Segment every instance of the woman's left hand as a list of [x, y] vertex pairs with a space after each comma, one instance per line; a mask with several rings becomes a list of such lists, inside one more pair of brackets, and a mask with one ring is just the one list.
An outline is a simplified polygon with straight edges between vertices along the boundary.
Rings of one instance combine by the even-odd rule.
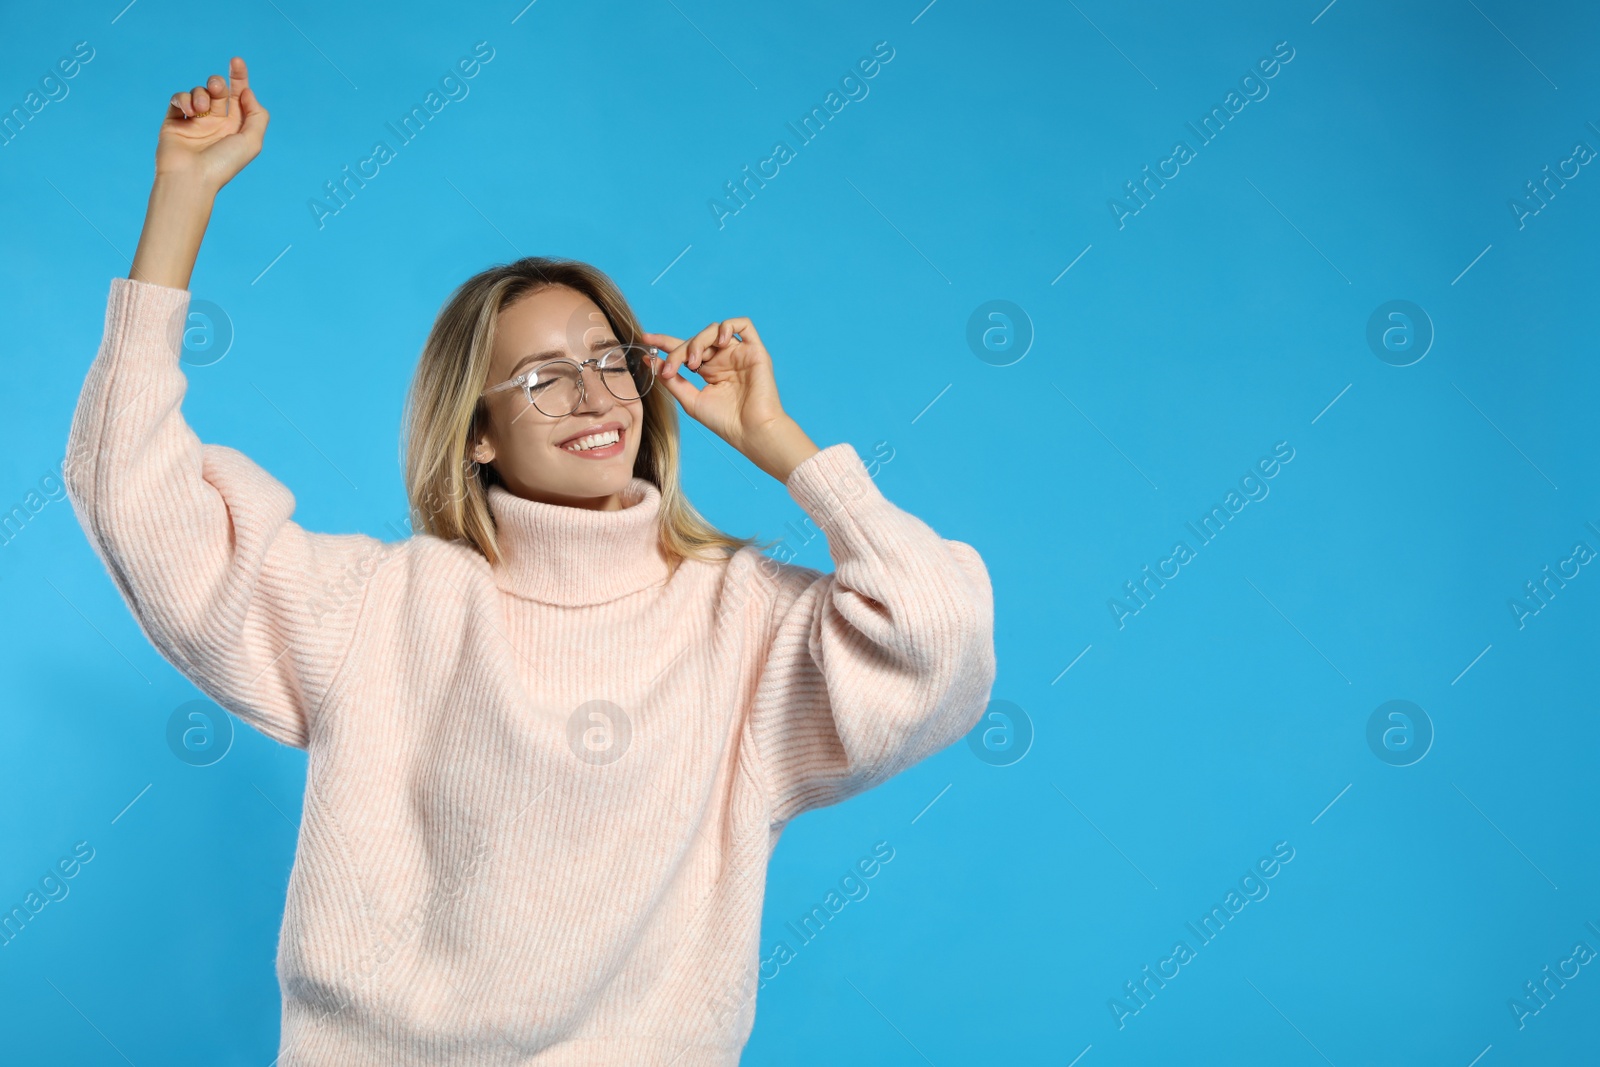
[[[752, 447], [759, 447], [759, 440], [788, 418], [778, 398], [771, 358], [750, 319], [741, 317], [710, 324], [687, 341], [665, 334], [643, 333], [640, 340], [663, 350], [665, 361], [657, 364], [658, 384], [668, 389], [688, 414], [747, 456]], [[698, 389], [680, 374], [680, 366], [697, 372], [706, 384]]]

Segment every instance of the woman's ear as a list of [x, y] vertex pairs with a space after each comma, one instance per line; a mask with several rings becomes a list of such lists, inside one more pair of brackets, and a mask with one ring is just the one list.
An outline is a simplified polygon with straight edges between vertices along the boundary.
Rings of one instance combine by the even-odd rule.
[[468, 458], [481, 465], [488, 465], [495, 457], [495, 450], [489, 439], [480, 410], [474, 417], [468, 431]]
[[490, 418], [481, 399], [478, 404], [467, 427], [467, 458], [479, 466], [487, 466], [494, 458], [494, 447], [490, 442]]

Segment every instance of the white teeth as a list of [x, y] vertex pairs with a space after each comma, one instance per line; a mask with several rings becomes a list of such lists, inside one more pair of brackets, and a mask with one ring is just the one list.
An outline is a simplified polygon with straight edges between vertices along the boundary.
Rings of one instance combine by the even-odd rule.
[[583, 451], [615, 443], [621, 439], [618, 431], [612, 430], [601, 433], [588, 435], [568, 444], [562, 447], [570, 451]]

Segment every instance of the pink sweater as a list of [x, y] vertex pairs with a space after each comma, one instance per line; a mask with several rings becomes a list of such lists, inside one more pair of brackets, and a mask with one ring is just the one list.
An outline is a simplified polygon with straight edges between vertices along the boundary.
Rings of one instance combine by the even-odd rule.
[[671, 577], [656, 544], [660, 489], [634, 477], [625, 509], [606, 512], [544, 504], [492, 489], [491, 504], [507, 558], [494, 568], [470, 546], [419, 534], [397, 543], [302, 530], [288, 489], [236, 449], [201, 443], [179, 413], [187, 382], [178, 362], [189, 291], [113, 278], [102, 341], [74, 415], [64, 476], [79, 520], [150, 642], [206, 695], [269, 737], [309, 751], [303, 814], [279, 938], [283, 1067], [438, 1064], [736, 1064], [753, 1025], [765, 868], [783, 827], [798, 814], [857, 795], [959, 739], [981, 718], [995, 677], [992, 588], [980, 555], [887, 501], [847, 442], [824, 449], [795, 468], [785, 488], [827, 536], [835, 574], [778, 562], [748, 546], [721, 562], [686, 561]]

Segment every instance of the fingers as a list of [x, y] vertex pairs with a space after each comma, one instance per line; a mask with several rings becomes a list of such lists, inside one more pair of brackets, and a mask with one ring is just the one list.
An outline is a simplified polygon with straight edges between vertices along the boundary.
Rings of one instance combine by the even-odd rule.
[[665, 334], [642, 333], [641, 338], [645, 343], [669, 350], [661, 373], [663, 377], [675, 376], [679, 365], [686, 365], [689, 369], [698, 371], [702, 364], [716, 356], [720, 350], [725, 350], [743, 341], [760, 344], [760, 339], [750, 319], [746, 317], [737, 317], [709, 324], [687, 341]]
[[234, 57], [231, 64], [233, 75], [233, 85], [239, 100], [242, 119], [241, 131], [259, 145], [263, 136], [270, 117], [268, 110], [260, 104], [249, 82], [247, 69], [243, 57]]
[[244, 59], [238, 55], [230, 59], [230, 75], [232, 96], [238, 99], [242, 121], [240, 132], [259, 146], [270, 117], [268, 110], [261, 105], [250, 84], [248, 68]]
[[[192, 119], [210, 114], [212, 104], [212, 95], [202, 86], [195, 86], [193, 89], [175, 94], [169, 102], [170, 109], [167, 117], [181, 116], [187, 119]], [[225, 95], [224, 91], [216, 95]], [[220, 107], [217, 113], [222, 113]]]
[[[230, 76], [233, 82], [219, 74], [212, 74], [203, 85], [198, 85], [187, 91], [174, 94], [169, 101], [168, 118], [181, 116], [188, 119], [211, 115], [230, 115], [232, 98], [238, 95], [242, 107], [247, 111], [245, 96], [249, 89], [247, 65], [241, 57], [235, 56], [230, 59]], [[264, 129], [267, 114], [251, 92], [250, 99], [253, 110], [261, 114], [256, 124]], [[246, 126], [250, 122], [246, 114]]]
[[707, 350], [716, 343], [721, 324], [714, 322], [704, 328], [690, 340], [686, 353], [686, 363], [691, 370], [698, 370], [699, 366], [711, 354]]
[[760, 340], [750, 319], [746, 317], [735, 317], [708, 326], [690, 345], [690, 367], [697, 370], [705, 363], [741, 343], [748, 342], [759, 346]]
[[209, 77], [206, 84], [207, 94], [213, 104], [213, 108], [224, 114], [228, 114], [230, 101], [228, 82], [220, 75], [215, 74]]
[[760, 339], [751, 320], [746, 317], [736, 317], [723, 321], [718, 344], [723, 347], [728, 347], [736, 333], [740, 339], [760, 344]]
[[239, 93], [239, 102], [243, 120], [241, 132], [249, 136], [256, 142], [260, 142], [270, 117], [267, 109], [261, 106], [252, 89], [247, 87]]

